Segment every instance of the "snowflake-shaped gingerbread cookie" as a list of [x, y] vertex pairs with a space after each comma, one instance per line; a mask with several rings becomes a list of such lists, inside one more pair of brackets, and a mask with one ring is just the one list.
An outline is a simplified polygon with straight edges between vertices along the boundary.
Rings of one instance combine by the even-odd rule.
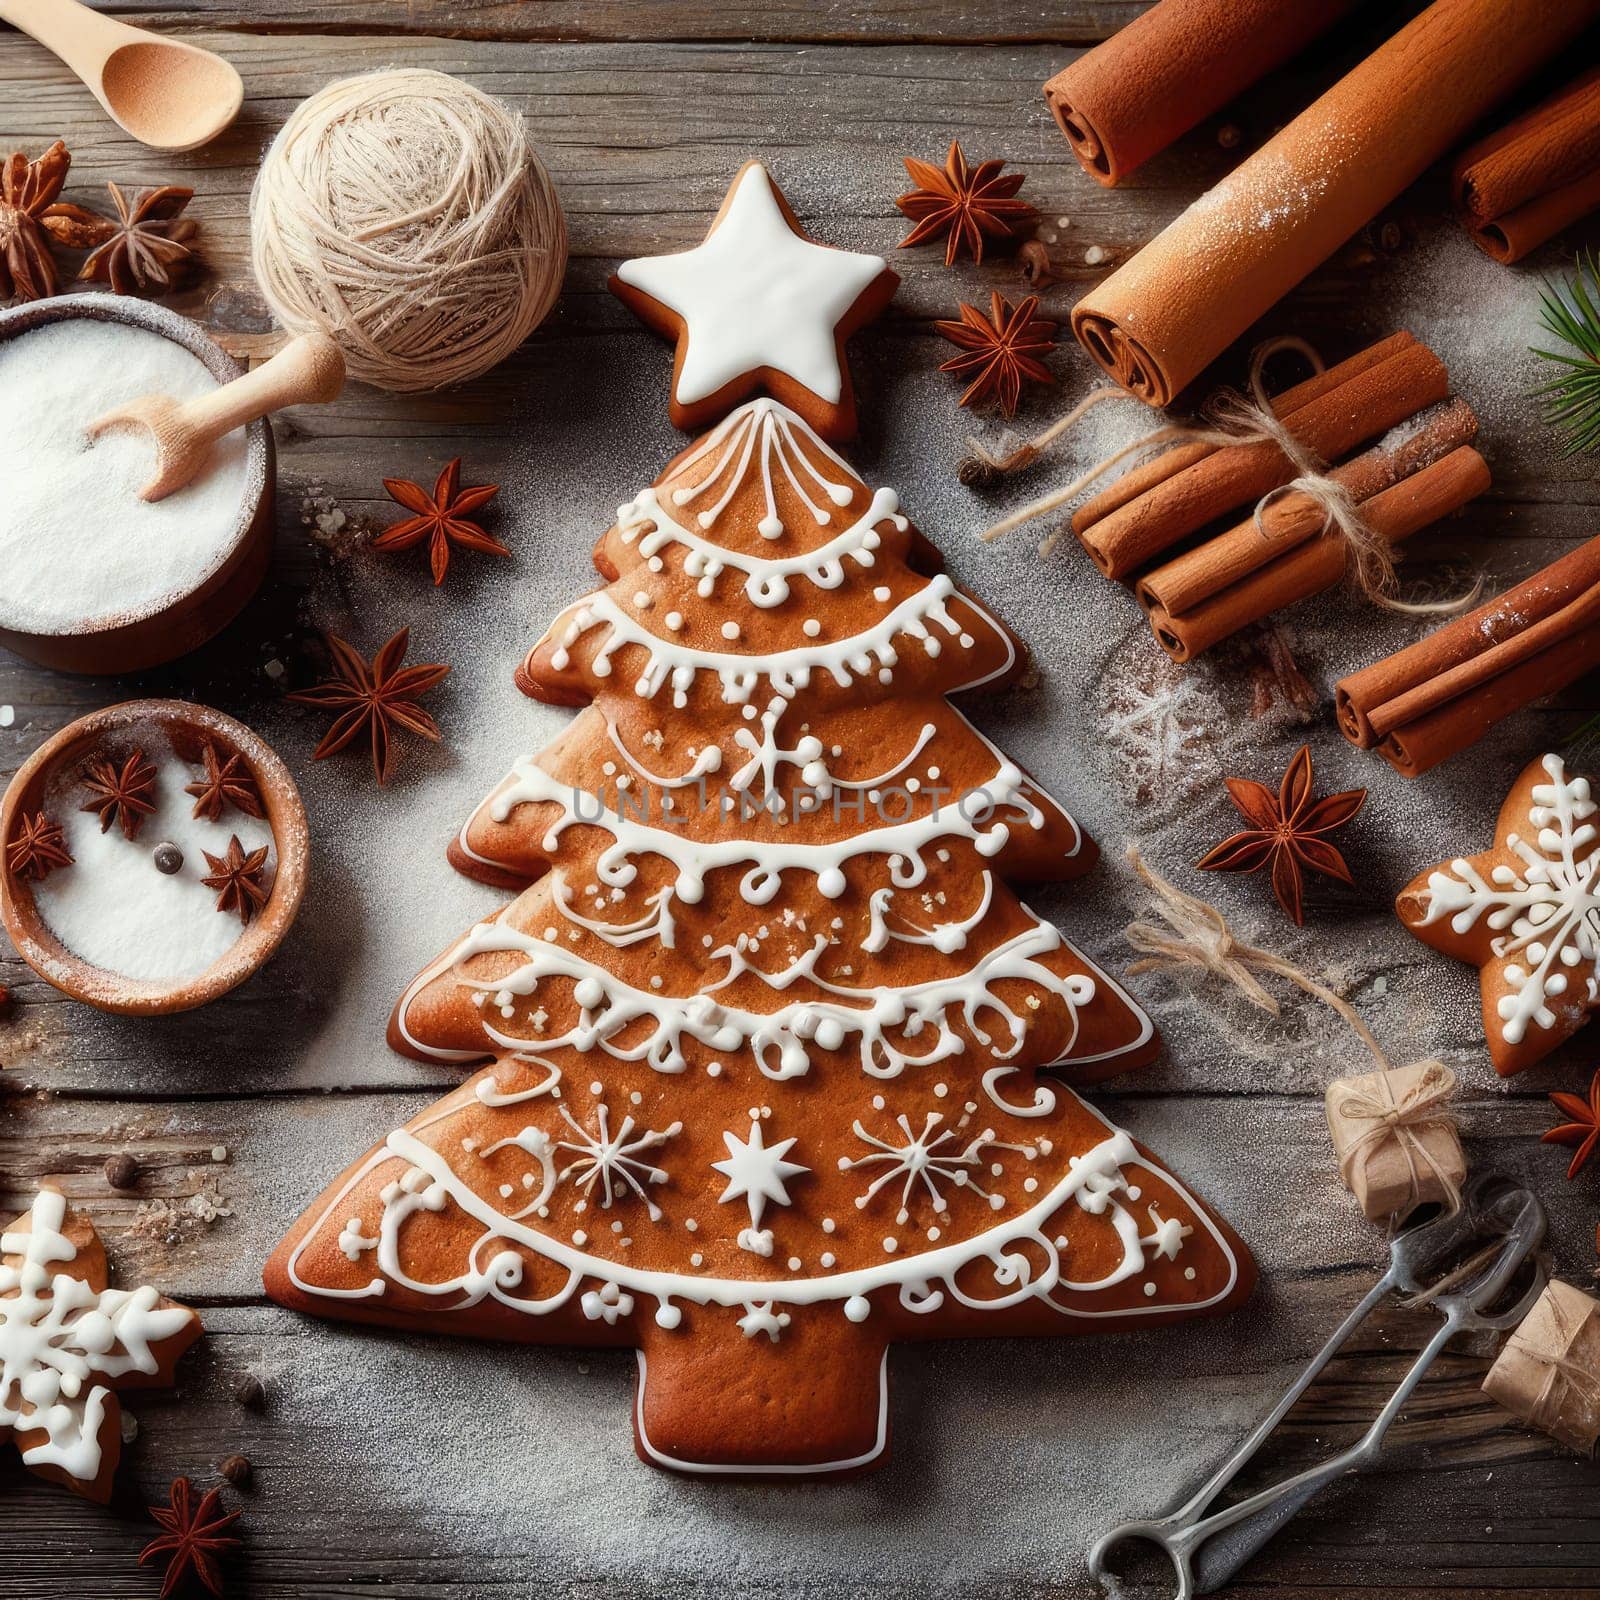
[[1589, 779], [1569, 775], [1560, 756], [1547, 754], [1528, 765], [1501, 806], [1493, 848], [1476, 855], [1444, 862], [1416, 878], [1397, 898], [1401, 921], [1421, 942], [1480, 968], [1485, 1037], [1496, 1071], [1507, 1076], [1534, 1064], [1574, 1034], [1600, 1006], [1600, 837]]
[[0, 1439], [10, 1434], [29, 1468], [90, 1498], [106, 1501], [121, 1447], [120, 1404], [113, 1388], [168, 1385], [176, 1360], [202, 1330], [198, 1315], [145, 1285], [130, 1291], [108, 1289], [106, 1256], [91, 1222], [68, 1207], [62, 1193], [49, 1188], [40, 1191], [30, 1212], [14, 1220], [0, 1238]]

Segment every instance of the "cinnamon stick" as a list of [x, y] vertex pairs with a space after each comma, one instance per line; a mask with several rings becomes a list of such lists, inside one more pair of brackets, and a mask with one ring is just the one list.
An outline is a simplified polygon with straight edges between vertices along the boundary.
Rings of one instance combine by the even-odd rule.
[[1600, 205], [1600, 66], [1596, 66], [1532, 109], [1470, 147], [1458, 157], [1452, 170], [1452, 195], [1459, 219], [1480, 248], [1499, 261], [1513, 263], [1574, 220]]
[[[1080, 508], [1074, 519], [1074, 527], [1088, 527], [1191, 465], [1215, 453], [1221, 447], [1210, 444], [1177, 444], [1129, 470]], [[1311, 401], [1415, 341], [1410, 334], [1400, 331], [1269, 399], [1269, 407], [1275, 416], [1285, 421]]]
[[1246, 328], [1465, 135], [1475, 123], [1600, 14], [1600, 0], [1436, 0], [1077, 304], [1072, 313], [1073, 331], [1089, 353], [1125, 388], [1151, 405], [1165, 406]]
[[[1332, 531], [1300, 542], [1268, 563], [1252, 570], [1238, 581], [1197, 601], [1185, 612], [1174, 614], [1156, 602], [1147, 606], [1155, 638], [1175, 661], [1187, 662], [1249, 624], [1297, 602], [1337, 586], [1345, 574], [1348, 556], [1342, 537]], [[1460, 446], [1421, 466], [1411, 474], [1361, 502], [1362, 517], [1372, 531], [1395, 546], [1487, 490], [1490, 480], [1488, 466], [1471, 446]]]
[[[1114, 488], [1084, 505], [1073, 515], [1073, 530], [1106, 576], [1122, 580], [1217, 518], [1253, 502], [1295, 475], [1296, 467], [1274, 441], [1223, 446], [1119, 504]], [[1445, 366], [1427, 347], [1400, 332], [1321, 375], [1309, 398], [1282, 414], [1282, 419], [1300, 444], [1320, 459], [1334, 460], [1446, 396], [1449, 385]]]
[[1105, 186], [1114, 186], [1145, 161], [1304, 48], [1354, 6], [1356, 0], [1161, 0], [1103, 43], [1078, 58], [1044, 84], [1046, 101], [1086, 172]]
[[1538, 697], [1563, 688], [1600, 663], [1600, 537], [1596, 537], [1476, 610], [1451, 622], [1427, 638], [1344, 679], [1337, 687], [1337, 714], [1342, 733], [1361, 748], [1374, 748], [1403, 775], [1417, 776], [1475, 742], [1499, 720]]
[[[1147, 609], [1183, 614], [1259, 569], [1273, 565], [1294, 546], [1324, 533], [1327, 521], [1325, 510], [1311, 495], [1299, 491], [1281, 497], [1263, 510], [1258, 528], [1255, 515], [1148, 572], [1136, 585], [1136, 596]], [[1358, 506], [1471, 441], [1477, 434], [1477, 417], [1465, 400], [1457, 396], [1429, 408], [1395, 427], [1367, 451], [1327, 473]]]

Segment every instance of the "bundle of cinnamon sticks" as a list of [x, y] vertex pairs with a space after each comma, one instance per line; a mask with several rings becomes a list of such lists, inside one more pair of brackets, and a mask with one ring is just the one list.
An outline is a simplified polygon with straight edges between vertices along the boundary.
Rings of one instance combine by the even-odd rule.
[[[1175, 660], [1186, 661], [1276, 610], [1339, 584], [1350, 554], [1320, 498], [1291, 485], [1299, 470], [1277, 441], [1254, 438], [1232, 445], [1182, 443], [1128, 473], [1076, 511], [1071, 525], [1087, 552], [1107, 576], [1130, 583], [1151, 621], [1156, 638]], [[1271, 411], [1303, 450], [1321, 462], [1340, 463], [1326, 474], [1348, 499], [1371, 535], [1395, 545], [1487, 489], [1489, 469], [1473, 446], [1477, 419], [1464, 400], [1450, 397], [1448, 372], [1434, 352], [1401, 331], [1273, 398]]]
[[1342, 680], [1337, 686], [1337, 715], [1342, 732], [1360, 748], [1375, 748], [1403, 776], [1418, 776], [1474, 743], [1498, 721], [1540, 696], [1560, 690], [1600, 664], [1600, 537], [1596, 537], [1485, 605], [1450, 622], [1425, 639]]
[[1488, 254], [1504, 263], [1516, 262], [1569, 223], [1600, 206], [1600, 66], [1595, 66], [1546, 100], [1466, 149], [1452, 168], [1452, 195], [1458, 217], [1476, 243]]

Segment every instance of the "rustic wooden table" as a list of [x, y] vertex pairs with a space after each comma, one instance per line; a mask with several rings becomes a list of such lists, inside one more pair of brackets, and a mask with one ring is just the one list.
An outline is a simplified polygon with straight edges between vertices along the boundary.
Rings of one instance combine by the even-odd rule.
[[[9, 1216], [47, 1176], [91, 1208], [125, 1282], [152, 1281], [203, 1312], [208, 1330], [172, 1392], [134, 1398], [138, 1426], [112, 1507], [86, 1505], [0, 1459], [0, 1592], [11, 1600], [154, 1595], [142, 1510], [180, 1472], [205, 1481], [237, 1450], [256, 1467], [231, 1593], [287, 1600], [326, 1595], [1082, 1595], [1084, 1547], [1111, 1520], [1155, 1508], [1240, 1435], [1372, 1278], [1385, 1246], [1338, 1186], [1320, 1106], [1327, 1078], [1362, 1061], [1348, 1033], [1290, 996], [1277, 1023], [1205, 985], [1148, 977], [1136, 985], [1170, 1039], [1163, 1064], [1094, 1096], [1236, 1222], [1264, 1268], [1253, 1307], [1225, 1322], [1080, 1344], [934, 1345], [895, 1353], [894, 1463], [851, 1485], [751, 1487], [673, 1481], [634, 1460], [627, 1421], [632, 1362], [617, 1355], [475, 1346], [306, 1322], [264, 1301], [258, 1271], [269, 1246], [342, 1164], [444, 1090], [452, 1075], [392, 1056], [382, 1042], [387, 1007], [418, 966], [495, 902], [446, 866], [441, 844], [515, 756], [543, 744], [564, 720], [511, 688], [510, 666], [548, 619], [587, 584], [591, 540], [678, 445], [664, 415], [668, 355], [603, 289], [612, 262], [696, 242], [740, 160], [764, 156], [807, 225], [828, 241], [894, 253], [902, 153], [938, 159], [950, 138], [1021, 165], [1064, 279], [1046, 298], [1059, 313], [1237, 159], [1212, 122], [1112, 193], [1084, 179], [1045, 113], [1038, 85], [1141, 8], [1134, 0], [889, 0], [716, 9], [697, 0], [218, 1], [134, 14], [232, 58], [247, 84], [244, 115], [208, 150], [164, 159], [126, 139], [54, 60], [21, 36], [0, 35], [0, 150], [71, 146], [70, 198], [92, 203], [103, 181], [192, 183], [207, 272], [174, 302], [248, 355], [270, 331], [246, 263], [249, 185], [262, 148], [298, 100], [335, 76], [402, 61], [458, 72], [522, 110], [557, 179], [572, 233], [572, 264], [557, 312], [515, 360], [457, 394], [403, 399], [356, 387], [334, 406], [279, 417], [278, 562], [268, 589], [221, 642], [168, 669], [125, 681], [57, 677], [0, 654], [0, 776], [81, 711], [136, 694], [177, 693], [222, 706], [271, 738], [301, 779], [316, 835], [315, 875], [299, 925], [276, 962], [231, 998], [180, 1019], [115, 1020], [65, 1000], [5, 951], [0, 974], [20, 1003], [0, 1032], [0, 1210]], [[1331, 976], [1401, 1059], [1440, 1054], [1461, 1068], [1472, 1160], [1526, 1178], [1549, 1200], [1558, 1270], [1582, 1284], [1594, 1267], [1595, 1175], [1565, 1184], [1562, 1152], [1539, 1146], [1548, 1088], [1587, 1082], [1588, 1045], [1506, 1087], [1484, 1062], [1473, 978], [1406, 939], [1388, 897], [1421, 864], [1486, 841], [1500, 793], [1525, 759], [1568, 738], [1594, 701], [1577, 692], [1513, 720], [1470, 756], [1413, 785], [1343, 745], [1327, 711], [1333, 678], [1409, 637], [1406, 625], [1334, 600], [1292, 613], [1270, 643], [1288, 649], [1321, 703], [1299, 709], [1274, 648], [1258, 637], [1184, 674], [1166, 666], [1123, 595], [1066, 548], [1042, 567], [1027, 536], [991, 550], [974, 537], [995, 508], [955, 484], [953, 466], [966, 431], [929, 321], [1018, 278], [1012, 261], [947, 272], [933, 250], [895, 257], [905, 283], [888, 318], [856, 342], [866, 434], [856, 454], [1038, 653], [1039, 678], [975, 714], [1111, 848], [1092, 880], [1036, 902], [1114, 969], [1128, 958], [1120, 929], [1140, 900], [1116, 848], [1127, 837], [1174, 876], [1228, 825], [1219, 772], [1273, 776], [1308, 737], [1329, 788], [1368, 784], [1374, 799], [1350, 838], [1357, 889], [1315, 894], [1310, 928], [1294, 936], [1253, 879], [1207, 884], [1243, 929]], [[1246, 1570], [1248, 1586], [1282, 1595], [1592, 1592], [1600, 1580], [1600, 1472], [1505, 1419], [1477, 1390], [1491, 1350], [1469, 1340], [1443, 1358], [1409, 1410], [1381, 1471], [1327, 1493]], [[1418, 544], [1425, 579], [1469, 559], [1502, 584], [1595, 530], [1593, 461], [1559, 462], [1526, 394], [1538, 269], [1561, 265], [1573, 241], [1510, 273], [1475, 256], [1424, 183], [1269, 318], [1341, 355], [1399, 325], [1434, 343], [1483, 417], [1494, 492]], [[358, 760], [311, 764], [316, 720], [281, 701], [313, 620], [370, 647], [410, 622], [417, 656], [456, 667], [436, 705], [447, 743], [411, 755], [382, 795]], [[511, 564], [464, 561], [437, 594], [423, 568], [364, 553], [362, 533], [386, 520], [385, 474], [426, 479], [459, 452], [471, 481], [498, 481]], [[1396, 1310], [1378, 1317], [1293, 1415], [1273, 1459], [1279, 1469], [1332, 1449], [1377, 1407], [1431, 1322]], [[1229, 110], [1247, 150], [1355, 56], [1359, 28]], [[109, 1189], [103, 1160], [127, 1150], [141, 1162], [137, 1192]], [[232, 1391], [247, 1370], [267, 1383], [266, 1411], [242, 1410]], [[1091, 381], [1084, 359], [1064, 348], [1056, 364], [1067, 396]]]

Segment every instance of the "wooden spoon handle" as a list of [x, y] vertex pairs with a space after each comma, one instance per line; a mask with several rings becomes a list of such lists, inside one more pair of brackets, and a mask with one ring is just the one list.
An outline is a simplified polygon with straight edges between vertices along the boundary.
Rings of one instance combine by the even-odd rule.
[[101, 92], [101, 71], [112, 51], [131, 40], [154, 40], [160, 36], [98, 13], [77, 0], [0, 0], [0, 20], [7, 21], [51, 51], [99, 96]]
[[212, 443], [234, 429], [290, 404], [330, 402], [340, 394], [345, 380], [345, 363], [337, 344], [324, 333], [305, 333], [294, 338], [262, 366], [180, 407], [179, 422], [197, 443]]

